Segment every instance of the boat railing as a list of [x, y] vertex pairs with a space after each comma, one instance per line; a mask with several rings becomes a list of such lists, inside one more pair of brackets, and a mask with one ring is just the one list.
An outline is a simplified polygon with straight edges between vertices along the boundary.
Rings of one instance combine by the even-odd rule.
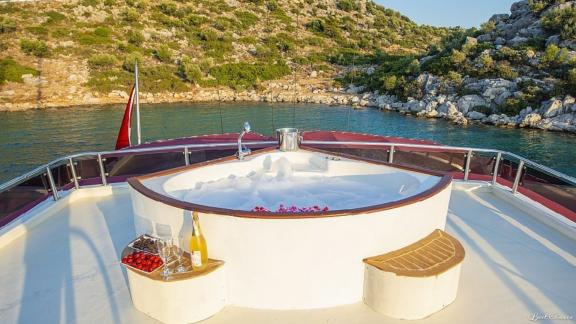
[[[508, 188], [514, 194], [520, 193], [540, 203], [571, 220], [576, 222], [576, 178], [567, 175], [518, 155], [501, 150], [451, 146], [402, 143], [350, 141], [322, 141], [304, 140], [301, 145], [320, 148], [329, 151], [344, 153], [406, 166], [429, 169], [451, 173], [454, 178], [466, 181], [483, 181]], [[86, 152], [69, 155], [52, 161], [0, 185], [0, 229], [49, 197], [59, 201], [63, 192], [89, 186], [105, 186], [111, 183], [124, 182], [129, 177], [206, 161], [236, 154], [236, 141], [214, 143], [142, 147], [112, 151]], [[277, 145], [277, 141], [249, 141], [244, 144], [253, 149], [258, 149]]]

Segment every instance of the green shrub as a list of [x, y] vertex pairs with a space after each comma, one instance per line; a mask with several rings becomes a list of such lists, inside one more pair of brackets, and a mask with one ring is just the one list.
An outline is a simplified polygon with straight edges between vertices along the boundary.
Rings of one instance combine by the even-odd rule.
[[529, 0], [529, 5], [532, 11], [537, 12], [539, 12], [543, 10], [549, 6], [557, 2], [565, 2], [562, 0], [561, 1], [555, 0]]
[[235, 89], [239, 89], [254, 88], [262, 81], [277, 79], [289, 74], [291, 72], [289, 67], [285, 63], [269, 64], [265, 64], [259, 63], [255, 64], [241, 63], [230, 63], [211, 68], [210, 73], [216, 80], [218, 84], [230, 86]]
[[27, 54], [32, 55], [39, 57], [45, 57], [49, 56], [50, 52], [48, 47], [46, 43], [45, 42], [40, 40], [26, 39], [21, 39], [20, 43], [20, 47], [23, 52]]
[[234, 11], [235, 16], [237, 17], [240, 22], [240, 23], [244, 29], [248, 28], [256, 24], [259, 20], [258, 16], [257, 16], [250, 12], [246, 11]]
[[305, 24], [305, 28], [313, 32], [319, 33], [323, 33], [324, 31], [324, 24], [322, 20], [318, 19], [315, 19]]
[[5, 33], [13, 32], [17, 29], [17, 25], [15, 20], [7, 17], [1, 16], [0, 19], [0, 34]]
[[450, 58], [452, 63], [455, 64], [455, 65], [464, 63], [466, 61], [467, 57], [465, 53], [455, 49], [453, 49]]
[[124, 90], [128, 92], [133, 83], [134, 79], [133, 75], [127, 71], [119, 70], [105, 70], [101, 71], [91, 71], [89, 77], [88, 83], [87, 84], [91, 89], [101, 93], [108, 93], [114, 90]]
[[458, 86], [461, 85], [463, 83], [463, 79], [461, 74], [455, 71], [449, 71], [446, 76], [448, 77], [446, 78]]
[[258, 43], [258, 40], [253, 36], [246, 36], [239, 39], [238, 38], [238, 42], [245, 44], [251, 44], [253, 45]]
[[1, 84], [7, 81], [14, 82], [23, 82], [21, 76], [25, 74], [31, 74], [37, 76], [40, 72], [34, 69], [21, 65], [10, 58], [0, 59], [0, 84]]
[[487, 33], [491, 32], [495, 29], [496, 25], [493, 21], [489, 21], [482, 24], [481, 25], [481, 32], [483, 33]]
[[527, 104], [521, 99], [512, 97], [507, 99], [506, 99], [503, 105], [499, 107], [500, 114], [501, 113], [503, 113], [509, 116], [514, 116], [519, 114], [521, 110], [527, 107]]
[[56, 24], [65, 21], [67, 18], [67, 16], [59, 12], [55, 11], [48, 11], [45, 15], [49, 17], [45, 23], [45, 24], [50, 25]]
[[348, 12], [358, 9], [356, 3], [351, 0], [338, 0], [336, 3], [336, 7], [341, 10]]
[[81, 3], [82, 5], [86, 6], [90, 6], [95, 7], [99, 4], [99, 0], [82, 0]]
[[566, 92], [572, 95], [572, 96], [576, 96], [576, 68], [573, 68], [568, 71], [567, 75], [566, 86]]
[[161, 45], [160, 47], [155, 50], [154, 54], [157, 59], [162, 62], [168, 63], [171, 62], [172, 56], [172, 50], [166, 45]]
[[140, 67], [143, 60], [142, 55], [137, 52], [127, 54], [122, 65], [123, 69], [130, 72], [134, 72], [136, 63], [137, 63]]
[[233, 44], [230, 38], [226, 36], [218, 36], [214, 39], [211, 34], [210, 37], [203, 40], [202, 46], [207, 56], [217, 58], [223, 58], [227, 54], [233, 51]]
[[[48, 35], [48, 30], [46, 27], [42, 26], [33, 26], [25, 28], [27, 31], [37, 36], [44, 36]], [[40, 37], [43, 38], [45, 37]]]
[[139, 12], [136, 9], [132, 8], [127, 8], [123, 13], [122, 15], [124, 20], [125, 21], [130, 23], [138, 21], [138, 20], [140, 16]]
[[542, 17], [541, 22], [543, 27], [553, 32], [560, 32], [563, 39], [572, 40], [576, 40], [576, 7], [567, 7], [562, 9], [555, 9], [547, 13]]
[[188, 90], [188, 88], [184, 82], [178, 77], [176, 67], [166, 65], [154, 66], [156, 67], [143, 68], [140, 70], [141, 78], [141, 90], [145, 92], [150, 92], [155, 93], [167, 91], [172, 92], [182, 92]]
[[159, 10], [163, 13], [169, 16], [175, 16], [175, 18], [178, 14], [178, 8], [176, 4], [172, 2], [168, 2], [167, 1], [160, 3], [160, 5], [158, 7]]
[[202, 72], [200, 68], [197, 64], [194, 64], [188, 56], [183, 56], [179, 64], [179, 69], [178, 71], [181, 77], [185, 80], [195, 84], [199, 84], [202, 80], [203, 76]]
[[127, 37], [128, 43], [132, 44], [136, 46], [140, 46], [145, 40], [145, 38], [143, 34], [139, 31], [135, 30], [130, 30], [127, 35]]
[[278, 33], [278, 34], [268, 37], [265, 41], [266, 44], [270, 46], [274, 46], [279, 50], [283, 52], [287, 52], [293, 50], [295, 47], [295, 41], [296, 40], [286, 33]]
[[188, 26], [199, 27], [203, 24], [207, 22], [208, 20], [206, 17], [193, 14], [190, 14], [183, 18], [183, 20]]
[[117, 65], [118, 60], [116, 56], [111, 54], [93, 54], [88, 60], [88, 64], [91, 68], [95, 68], [95, 69], [114, 66], [116, 63]]
[[95, 36], [106, 38], [110, 37], [111, 33], [110, 29], [106, 27], [97, 27], [93, 32]]
[[518, 77], [518, 72], [513, 69], [509, 62], [505, 61], [501, 61], [496, 64], [496, 67], [497, 75], [501, 78], [512, 80]]

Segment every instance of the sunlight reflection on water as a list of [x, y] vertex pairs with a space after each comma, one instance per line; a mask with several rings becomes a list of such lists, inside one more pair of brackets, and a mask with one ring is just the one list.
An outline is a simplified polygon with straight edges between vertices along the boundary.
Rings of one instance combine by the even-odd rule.
[[[526, 129], [505, 129], [482, 125], [458, 126], [443, 120], [418, 118], [401, 115], [395, 112], [384, 112], [374, 109], [352, 110], [348, 119], [349, 107], [312, 104], [304, 105], [260, 103], [200, 103], [196, 104], [159, 104], [142, 106], [142, 132], [144, 141], [225, 132], [239, 132], [244, 121], [250, 121], [253, 131], [270, 135], [276, 127], [295, 126], [304, 130], [322, 129], [327, 130], [346, 130], [367, 133], [433, 140], [444, 144], [491, 148], [507, 150], [576, 177], [576, 164], [575, 135]], [[124, 109], [120, 106], [106, 106], [33, 110], [21, 112], [0, 113], [0, 183], [56, 158], [71, 153], [94, 150], [112, 150]], [[222, 124], [220, 117], [222, 111]]]

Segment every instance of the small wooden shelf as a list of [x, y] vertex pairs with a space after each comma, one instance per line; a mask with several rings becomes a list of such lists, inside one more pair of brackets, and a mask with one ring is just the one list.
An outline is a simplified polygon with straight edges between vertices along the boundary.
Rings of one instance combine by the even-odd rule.
[[[146, 277], [153, 280], [160, 281], [171, 282], [185, 280], [193, 278], [202, 276], [211, 273], [225, 264], [222, 260], [208, 259], [207, 265], [201, 269], [197, 269], [181, 273], [175, 273], [171, 274], [168, 278], [164, 279], [161, 274], [162, 270], [162, 266], [158, 270], [150, 273], [141, 272], [128, 267], [126, 267], [128, 271], [130, 271]], [[168, 266], [173, 268], [176, 267], [176, 263], [173, 261]], [[189, 255], [184, 257], [189, 261]]]

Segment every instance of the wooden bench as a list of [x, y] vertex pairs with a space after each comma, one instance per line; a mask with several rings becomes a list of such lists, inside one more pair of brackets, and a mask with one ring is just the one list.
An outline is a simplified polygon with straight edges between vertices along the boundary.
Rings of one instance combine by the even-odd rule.
[[465, 255], [464, 249], [458, 240], [441, 230], [435, 230], [431, 234], [419, 241], [398, 250], [364, 259], [365, 266], [364, 289], [364, 302], [374, 310], [388, 316], [401, 319], [418, 319], [426, 317], [442, 309], [454, 301], [457, 293], [461, 264]]

